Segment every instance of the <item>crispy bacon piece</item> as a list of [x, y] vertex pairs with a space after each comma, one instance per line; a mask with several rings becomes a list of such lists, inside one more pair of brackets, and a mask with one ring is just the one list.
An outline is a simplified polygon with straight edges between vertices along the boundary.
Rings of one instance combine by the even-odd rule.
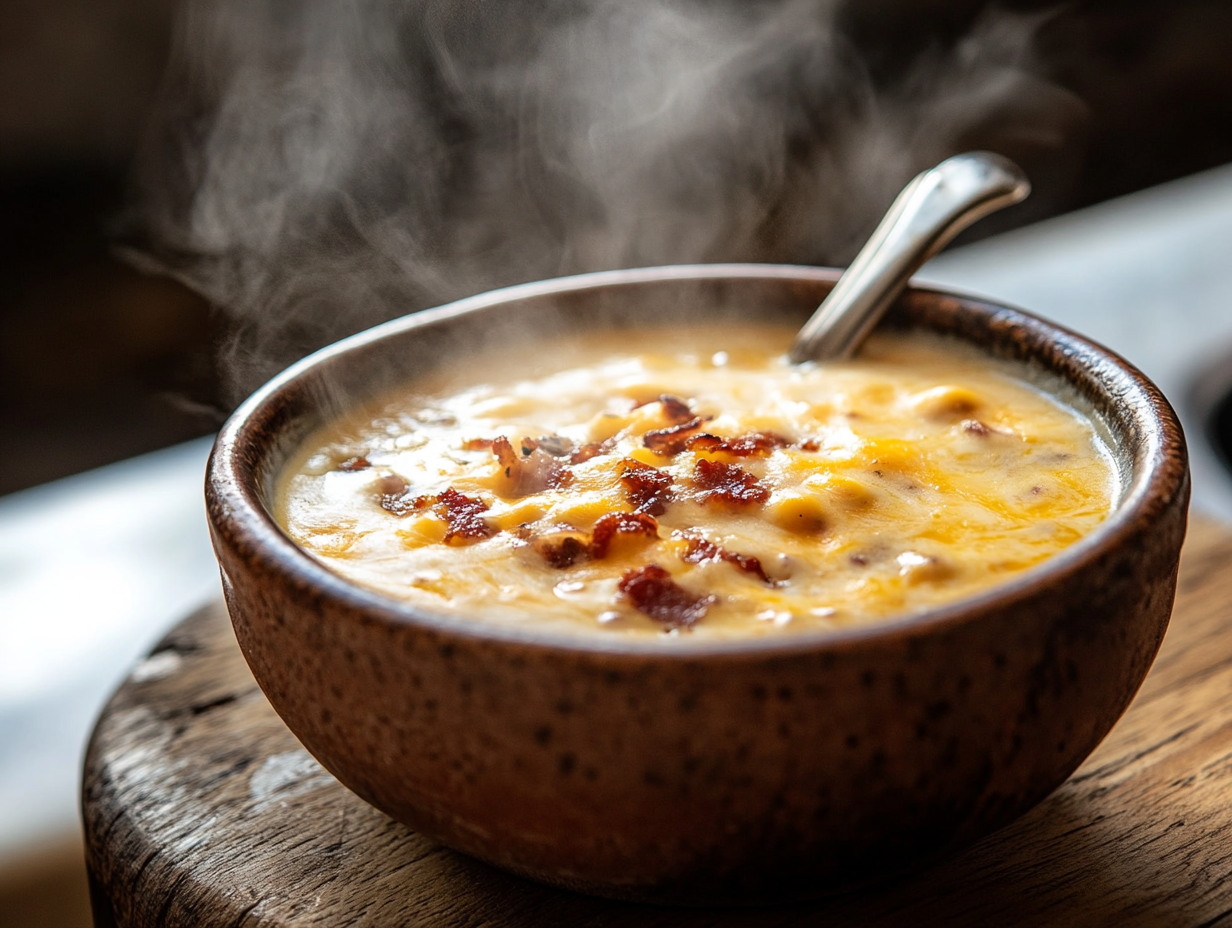
[[431, 504], [423, 501], [432, 498], [422, 497], [413, 497], [404, 495], [382, 494], [379, 499], [380, 507], [397, 516], [403, 516], [411, 512], [421, 510]]
[[378, 488], [380, 506], [398, 516], [431, 508], [435, 510], [447, 521], [448, 530], [443, 540], [446, 544], [456, 539], [471, 541], [485, 539], [497, 533], [482, 516], [490, 506], [481, 500], [466, 496], [451, 487], [439, 495], [413, 497], [406, 492], [406, 482], [400, 477], [390, 475], [382, 479]]
[[492, 448], [493, 440], [484, 438], [476, 438], [465, 440], [462, 444], [462, 450], [472, 451], [489, 450]]
[[557, 458], [569, 457], [575, 448], [575, 443], [569, 438], [556, 435], [541, 436], [535, 443], [538, 448]]
[[626, 496], [634, 506], [636, 512], [660, 515], [666, 510], [666, 504], [672, 500], [671, 488], [674, 478], [664, 471], [631, 458], [624, 458], [620, 464], [622, 469], [619, 481]]
[[692, 418], [693, 414], [686, 401], [672, 395], [662, 394], [655, 399], [636, 403], [632, 408], [637, 409], [658, 401], [662, 406], [662, 412], [669, 422], [676, 424], [684, 422]]
[[603, 441], [586, 443], [582, 445], [570, 455], [570, 464], [579, 464], [599, 455], [610, 453], [615, 448], [615, 441], [612, 437]]
[[702, 432], [688, 438], [684, 444], [686, 450], [709, 453], [721, 451], [727, 440], [709, 433]]
[[774, 584], [765, 572], [758, 558], [729, 551], [721, 546], [713, 543], [701, 536], [693, 533], [684, 532], [677, 535], [686, 541], [687, 547], [681, 556], [685, 562], [697, 564], [712, 561], [721, 561], [731, 564], [740, 570], [751, 574], [767, 584]]
[[436, 506], [443, 509], [449, 528], [443, 540], [447, 543], [456, 538], [467, 540], [481, 540], [492, 536], [496, 532], [481, 515], [489, 509], [488, 504], [476, 498], [468, 497], [450, 487], [433, 500]]
[[356, 456], [348, 459], [340, 463], [336, 469], [346, 472], [353, 472], [365, 470], [371, 467], [370, 463], [364, 456]]
[[671, 395], [663, 394], [659, 398], [665, 417], [670, 421], [677, 424], [685, 422], [691, 419], [693, 415], [686, 401]]
[[641, 513], [610, 513], [603, 516], [596, 522], [589, 546], [589, 553], [592, 558], [597, 560], [605, 558], [612, 542], [617, 534], [639, 534], [654, 538], [658, 536], [658, 523], [652, 516]]
[[547, 489], [568, 486], [573, 481], [573, 475], [566, 467], [546, 452], [539, 449], [537, 443], [530, 439], [521, 439], [522, 457], [517, 454], [506, 436], [498, 436], [492, 443], [492, 451], [503, 470], [507, 483], [507, 496], [524, 497]]
[[653, 619], [662, 623], [669, 629], [687, 628], [695, 624], [705, 616], [710, 606], [717, 602], [714, 595], [695, 595], [676, 584], [666, 570], [656, 564], [649, 564], [643, 567], [625, 572], [618, 583], [618, 591], [639, 611]]
[[520, 467], [521, 461], [515, 452], [508, 438], [504, 436], [500, 436], [492, 441], [491, 448], [499, 463], [505, 470], [505, 477], [513, 478], [513, 468]]
[[614, 538], [619, 534], [638, 534], [653, 538], [658, 538], [658, 523], [653, 517], [640, 513], [621, 513], [607, 513], [596, 522], [593, 532], [588, 534], [565, 526], [537, 532], [529, 526], [523, 526], [518, 535], [530, 543], [533, 550], [541, 556], [553, 567], [564, 568], [584, 559], [601, 560], [607, 556]]
[[649, 430], [643, 436], [643, 445], [660, 455], [669, 456], [677, 454], [683, 450], [692, 434], [701, 427], [704, 419], [695, 416], [683, 423], [666, 428]]
[[560, 569], [568, 567], [580, 560], [589, 558], [590, 540], [588, 534], [570, 529], [563, 528], [536, 535], [525, 533], [519, 533], [529, 541], [533, 550], [547, 561], [550, 566]]
[[722, 453], [736, 457], [766, 457], [775, 449], [788, 446], [791, 442], [782, 436], [772, 433], [755, 433], [728, 439], [704, 433], [689, 438], [685, 444], [686, 449], [697, 452], [712, 453]]
[[701, 458], [696, 461], [694, 479], [695, 484], [703, 491], [698, 498], [704, 502], [716, 500], [734, 504], [763, 503], [769, 498], [769, 491], [762, 486], [756, 477], [738, 466]]
[[379, 479], [377, 486], [378, 502], [381, 507], [392, 514], [401, 516], [425, 506], [417, 504], [419, 498], [408, 495], [408, 485], [405, 479], [395, 474], [387, 474]]

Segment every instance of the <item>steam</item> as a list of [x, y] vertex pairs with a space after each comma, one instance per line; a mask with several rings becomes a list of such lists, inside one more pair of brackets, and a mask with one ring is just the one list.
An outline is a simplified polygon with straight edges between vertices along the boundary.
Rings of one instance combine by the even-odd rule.
[[205, 294], [233, 323], [221, 357], [233, 400], [315, 347], [385, 319], [482, 290], [527, 280], [610, 267], [730, 260], [842, 263], [850, 257], [907, 178], [952, 153], [981, 145], [1016, 155], [1066, 146], [1082, 120], [1081, 104], [1041, 76], [1031, 48], [1041, 17], [987, 14], [955, 46], [926, 53], [889, 86], [879, 86], [839, 26], [839, 0], [519, 0], [494, 5], [476, 0], [186, 0], [163, 98], [143, 160], [129, 233], [130, 252]]

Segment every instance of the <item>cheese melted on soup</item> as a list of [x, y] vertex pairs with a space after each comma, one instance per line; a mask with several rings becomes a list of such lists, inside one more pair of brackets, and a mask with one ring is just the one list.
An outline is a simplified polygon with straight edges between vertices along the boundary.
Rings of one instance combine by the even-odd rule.
[[792, 366], [784, 358], [792, 331], [721, 328], [706, 334], [665, 331], [648, 340], [608, 334], [595, 349], [559, 345], [557, 370], [527, 373], [495, 360], [468, 366], [467, 374], [485, 373], [484, 383], [446, 378], [413, 384], [314, 436], [280, 479], [275, 514], [290, 536], [320, 562], [360, 584], [423, 608], [468, 620], [531, 623], [607, 635], [691, 634], [726, 638], [846, 627], [919, 611], [974, 594], [1016, 576], [1083, 537], [1107, 517], [1120, 488], [1111, 456], [1089, 416], [1027, 380], [1025, 368], [990, 360], [959, 343], [917, 335], [877, 335], [854, 361]]

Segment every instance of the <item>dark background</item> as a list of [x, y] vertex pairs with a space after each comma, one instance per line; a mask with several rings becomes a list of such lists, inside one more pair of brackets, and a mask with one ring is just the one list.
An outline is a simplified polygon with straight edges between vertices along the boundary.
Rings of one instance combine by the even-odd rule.
[[[110, 240], [171, 42], [175, 7], [171, 0], [7, 0], [0, 14], [0, 495], [214, 431], [223, 413], [210, 345], [225, 325], [204, 300], [171, 280], [143, 275], [113, 257]], [[1222, 0], [1091, 0], [1060, 5], [1002, 1], [1000, 8], [1052, 11], [1037, 39], [1048, 77], [1074, 92], [1090, 109], [1080, 140], [1034, 171], [1055, 172], [1044, 208], [1001, 220], [1001, 226], [1063, 212], [1232, 161], [1232, 4]], [[904, 65], [924, 51], [947, 47], [989, 4], [981, 0], [861, 0], [849, 3], [841, 22], [878, 81], [893, 82]]]

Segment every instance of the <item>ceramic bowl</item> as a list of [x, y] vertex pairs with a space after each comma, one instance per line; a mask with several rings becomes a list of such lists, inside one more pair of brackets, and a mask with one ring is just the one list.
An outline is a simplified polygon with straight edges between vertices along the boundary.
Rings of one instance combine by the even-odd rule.
[[1106, 427], [1127, 489], [1115, 513], [1092, 534], [1016, 580], [944, 608], [852, 630], [722, 642], [673, 638], [655, 642], [570, 638], [429, 614], [348, 582], [311, 559], [285, 536], [267, 510], [275, 477], [306, 434], [378, 391], [443, 366], [466, 365], [480, 343], [534, 352], [535, 339], [614, 325], [653, 332], [658, 326], [733, 321], [802, 322], [828, 292], [837, 274], [824, 270], [769, 266], [698, 266], [611, 272], [514, 287], [386, 323], [318, 352], [265, 385], [238, 410], [219, 435], [206, 480], [209, 518], [234, 629], [252, 671], [274, 707], [311, 753], [346, 786], [391, 816], [455, 849], [535, 880], [617, 898], [688, 904], [751, 904], [815, 896], [878, 879], [952, 851], [1010, 822], [1059, 786], [1108, 732], [1139, 687], [1162, 640], [1171, 610], [1190, 485], [1183, 437], [1170, 405], [1140, 373], [1105, 349], [1020, 311], [926, 288], [909, 288], [882, 324], [945, 333], [1057, 376], [1086, 398]]

